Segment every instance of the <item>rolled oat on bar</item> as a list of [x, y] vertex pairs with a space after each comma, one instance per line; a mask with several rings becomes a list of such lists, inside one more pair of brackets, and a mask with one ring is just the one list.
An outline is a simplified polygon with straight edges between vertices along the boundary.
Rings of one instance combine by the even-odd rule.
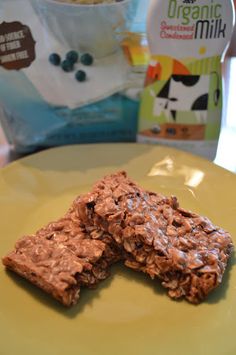
[[98, 233], [107, 232], [119, 246], [123, 248], [123, 254], [126, 266], [145, 273], [151, 277], [160, 279], [163, 286], [167, 288], [169, 296], [176, 299], [183, 297], [193, 303], [199, 303], [214, 289], [220, 284], [230, 256], [233, 250], [233, 245], [231, 237], [226, 231], [212, 224], [208, 218], [199, 216], [198, 214], [187, 211], [179, 206], [176, 197], [168, 198], [162, 195], [144, 190], [126, 176], [124, 171], [108, 176], [96, 183], [91, 192], [77, 199], [73, 204], [78, 217], [82, 222], [86, 230], [94, 229]]
[[78, 300], [81, 286], [93, 287], [100, 281], [108, 277], [109, 273], [109, 266], [120, 258], [120, 253], [117, 252], [116, 246], [112, 245], [113, 241], [109, 236], [103, 236], [104, 243], [97, 238], [96, 233], [91, 231], [94, 239], [91, 239], [89, 234], [81, 228], [79, 219], [75, 218], [73, 209], [70, 209], [68, 213], [62, 218], [57, 221], [52, 223], [41, 229], [34, 235], [24, 237], [17, 242], [14, 250], [3, 258], [3, 264], [7, 267], [30, 281], [34, 284], [53, 296], [53, 297], [66, 306], [70, 306], [76, 304]]

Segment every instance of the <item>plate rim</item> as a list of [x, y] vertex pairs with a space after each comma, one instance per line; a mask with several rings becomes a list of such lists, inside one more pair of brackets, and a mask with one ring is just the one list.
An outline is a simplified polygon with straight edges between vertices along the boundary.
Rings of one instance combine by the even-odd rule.
[[215, 169], [220, 171], [223, 173], [228, 173], [232, 177], [236, 179], [236, 173], [233, 172], [225, 168], [206, 158], [193, 153], [188, 152], [177, 148], [164, 145], [147, 144], [143, 143], [131, 142], [106, 142], [102, 143], [98, 143], [78, 144], [71, 144], [59, 146], [50, 147], [39, 151], [33, 152], [12, 161], [8, 163], [4, 166], [0, 168], [0, 173], [11, 169], [15, 166], [21, 163], [29, 162], [36, 157], [42, 156], [47, 153], [76, 148], [76, 149], [82, 147], [82, 148], [100, 146], [108, 146], [117, 147], [122, 145], [133, 146], [149, 147], [156, 149], [162, 149], [166, 150], [171, 153], [176, 153], [186, 155], [186, 156], [202, 163], [208, 164]]

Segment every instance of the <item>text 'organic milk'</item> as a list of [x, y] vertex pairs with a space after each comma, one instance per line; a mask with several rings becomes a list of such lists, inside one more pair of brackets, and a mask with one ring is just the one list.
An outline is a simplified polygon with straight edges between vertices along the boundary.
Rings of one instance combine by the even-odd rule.
[[166, 144], [213, 159], [215, 155], [220, 131], [223, 99], [222, 90], [222, 84], [221, 63], [231, 38], [234, 21], [234, 9], [232, 0], [151, 0], [147, 23], [148, 40], [151, 54], [151, 60], [147, 72], [140, 110], [138, 139], [140, 142]]

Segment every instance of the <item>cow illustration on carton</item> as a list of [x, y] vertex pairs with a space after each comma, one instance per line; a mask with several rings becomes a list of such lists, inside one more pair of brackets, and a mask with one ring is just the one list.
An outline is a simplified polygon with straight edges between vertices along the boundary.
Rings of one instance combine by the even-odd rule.
[[[196, 120], [199, 123], [206, 124], [207, 118], [209, 96], [206, 92], [206, 88], [209, 88], [211, 75], [172, 75], [157, 95], [154, 90], [150, 88], [150, 94], [154, 97], [153, 114], [155, 116], [159, 116], [163, 113], [165, 115], [168, 122], [177, 122], [177, 112], [192, 111], [194, 112]], [[214, 100], [216, 106], [218, 103], [220, 94], [220, 90], [217, 88], [214, 95]], [[214, 72], [213, 74], [218, 74]]]

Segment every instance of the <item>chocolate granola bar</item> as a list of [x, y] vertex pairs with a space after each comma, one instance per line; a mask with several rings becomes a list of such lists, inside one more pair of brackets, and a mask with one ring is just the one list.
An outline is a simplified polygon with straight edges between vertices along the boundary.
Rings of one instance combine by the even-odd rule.
[[24, 237], [16, 243], [15, 249], [5, 257], [3, 259], [3, 264], [8, 268], [14, 271], [42, 289], [66, 306], [74, 305], [78, 299], [81, 286], [94, 287], [101, 280], [105, 279], [109, 274], [109, 266], [120, 258], [120, 253], [110, 237], [103, 236], [103, 241], [98, 240], [99, 236], [91, 230], [94, 239], [90, 239], [90, 235], [81, 228], [79, 219], [75, 217], [75, 211], [71, 208], [68, 213], [62, 218], [57, 221], [52, 223], [41, 229], [34, 235]]
[[77, 212], [77, 216], [81, 220], [88, 231], [92, 228], [98, 233], [107, 232], [123, 250], [126, 266], [150, 275], [152, 279], [156, 277], [161, 280], [162, 285], [168, 289], [169, 296], [177, 299], [183, 297], [193, 303], [198, 303], [220, 284], [230, 256], [233, 249], [233, 244], [230, 235], [222, 229], [213, 225], [210, 220], [195, 213], [190, 212], [180, 207], [176, 197], [168, 198], [162, 195], [144, 190], [128, 178], [125, 172], [121, 172], [106, 177], [97, 183], [90, 193], [77, 199], [74, 203], [74, 208]]

